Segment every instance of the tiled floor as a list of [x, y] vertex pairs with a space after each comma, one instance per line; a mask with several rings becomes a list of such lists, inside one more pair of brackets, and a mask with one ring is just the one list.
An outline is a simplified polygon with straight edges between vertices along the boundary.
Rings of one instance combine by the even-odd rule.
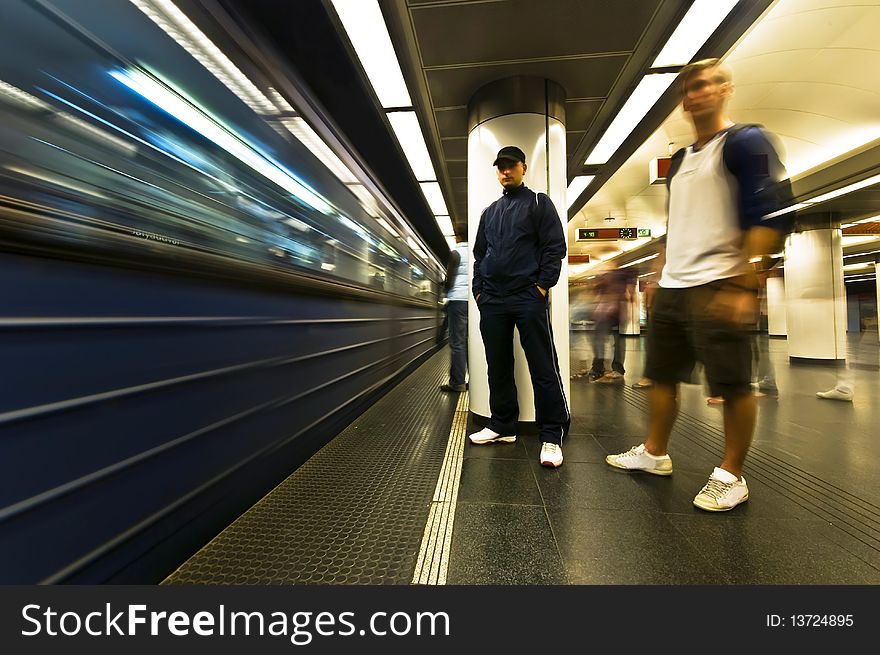
[[[836, 372], [828, 366], [789, 365], [785, 340], [770, 340], [770, 357], [775, 366], [780, 392], [780, 400], [761, 399], [753, 447], [744, 474], [750, 486], [750, 500], [730, 512], [713, 514], [695, 508], [691, 501], [721, 457], [723, 407], [707, 406], [701, 385], [684, 385], [681, 390], [681, 412], [670, 446], [676, 472], [667, 478], [615, 470], [604, 463], [605, 453], [619, 452], [641, 442], [646, 424], [646, 393], [627, 388], [641, 376], [643, 340], [628, 337], [625, 385], [592, 385], [584, 378], [571, 381], [572, 430], [564, 445], [565, 465], [555, 470], [539, 466], [537, 437], [521, 436], [515, 444], [466, 445], [448, 577], [451, 584], [880, 584], [880, 484], [877, 436], [880, 426], [878, 348], [876, 334], [851, 339], [851, 360], [855, 362], [856, 397], [853, 404], [817, 399], [814, 392], [833, 386]], [[572, 370], [591, 358], [586, 332], [571, 332]]]

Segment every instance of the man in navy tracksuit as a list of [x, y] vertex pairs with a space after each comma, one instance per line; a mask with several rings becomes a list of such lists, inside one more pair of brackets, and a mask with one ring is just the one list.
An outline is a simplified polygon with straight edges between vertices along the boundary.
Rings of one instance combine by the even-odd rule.
[[514, 442], [519, 410], [514, 379], [513, 328], [517, 327], [527, 360], [535, 396], [536, 419], [542, 444], [541, 465], [559, 467], [563, 461], [561, 443], [569, 428], [570, 420], [551, 331], [547, 298], [548, 290], [557, 283], [566, 249], [565, 235], [557, 212], [548, 196], [528, 189], [522, 182], [527, 168], [523, 151], [516, 146], [506, 146], [499, 151], [494, 163], [499, 181], [504, 189], [502, 197], [490, 205], [482, 214], [474, 246], [473, 292], [481, 315], [480, 327], [486, 353], [490, 394], [491, 419], [486, 428], [469, 436], [471, 443]]

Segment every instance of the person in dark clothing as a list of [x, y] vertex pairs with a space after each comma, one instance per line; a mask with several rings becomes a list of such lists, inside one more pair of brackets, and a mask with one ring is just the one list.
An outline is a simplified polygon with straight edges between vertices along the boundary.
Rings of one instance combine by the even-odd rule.
[[570, 426], [570, 417], [564, 393], [550, 323], [547, 293], [558, 282], [562, 259], [566, 254], [565, 234], [557, 211], [547, 195], [530, 190], [522, 183], [527, 167], [523, 151], [514, 145], [500, 149], [493, 164], [497, 169], [498, 180], [504, 189], [502, 197], [485, 209], [481, 217], [473, 250], [474, 268], [472, 289], [481, 315], [480, 328], [487, 358], [491, 417], [486, 428], [469, 436], [471, 443], [514, 442], [519, 411], [514, 376], [513, 326], [519, 330], [521, 344], [527, 360], [535, 397], [536, 420], [542, 445], [540, 459], [541, 465], [559, 467], [563, 461], [561, 443]]

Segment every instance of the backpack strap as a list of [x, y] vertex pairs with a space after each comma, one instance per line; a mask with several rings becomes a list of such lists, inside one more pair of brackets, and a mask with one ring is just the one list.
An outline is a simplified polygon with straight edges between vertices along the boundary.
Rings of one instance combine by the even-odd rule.
[[681, 148], [672, 155], [669, 169], [667, 173], [665, 183], [668, 191], [670, 187], [672, 178], [676, 173], [680, 166], [686, 152], [686, 148]]

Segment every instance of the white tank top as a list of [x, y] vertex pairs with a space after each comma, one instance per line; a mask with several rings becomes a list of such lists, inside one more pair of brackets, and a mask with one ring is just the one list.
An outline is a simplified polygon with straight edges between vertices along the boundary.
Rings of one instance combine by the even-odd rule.
[[666, 261], [659, 284], [667, 288], [688, 288], [747, 273], [749, 268], [743, 249], [743, 232], [739, 225], [738, 184], [723, 162], [723, 146], [727, 135], [726, 131], [715, 138], [698, 151], [688, 147], [678, 170], [671, 180], [666, 243]]

